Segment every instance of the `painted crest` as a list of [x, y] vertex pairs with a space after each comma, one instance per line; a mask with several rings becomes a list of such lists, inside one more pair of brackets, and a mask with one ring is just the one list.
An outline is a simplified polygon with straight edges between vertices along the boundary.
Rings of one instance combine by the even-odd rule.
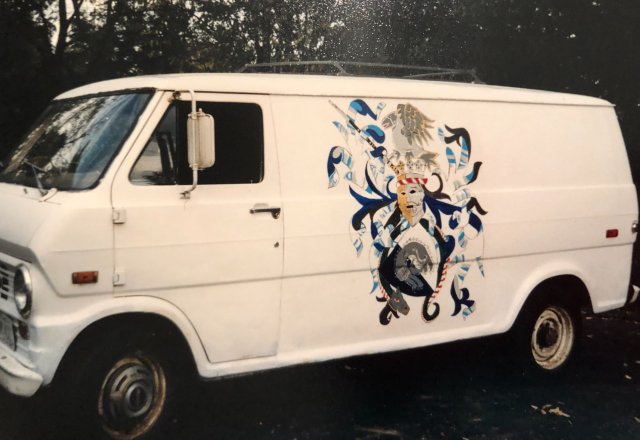
[[333, 122], [345, 141], [344, 146], [334, 146], [330, 151], [327, 166], [330, 188], [337, 187], [341, 178], [348, 182], [350, 193], [362, 207], [352, 215], [349, 224], [350, 235], [358, 257], [368, 252], [375, 299], [384, 304], [379, 317], [380, 323], [387, 326], [394, 317], [408, 316], [411, 310], [404, 296], [425, 297], [420, 313], [424, 322], [431, 323], [440, 315], [439, 294], [446, 290], [453, 302], [453, 316], [461, 315], [465, 321], [476, 309], [477, 305], [469, 286], [465, 286], [465, 278], [475, 265], [484, 277], [482, 260], [484, 245], [482, 217], [487, 214], [469, 188], [478, 178], [482, 162], [471, 162], [471, 136], [465, 128], [452, 128], [427, 116], [416, 106], [410, 103], [400, 104], [388, 114], [381, 116], [386, 105], [380, 102], [374, 110], [364, 100], [355, 99], [345, 111], [329, 100], [340, 116], [340, 121]]

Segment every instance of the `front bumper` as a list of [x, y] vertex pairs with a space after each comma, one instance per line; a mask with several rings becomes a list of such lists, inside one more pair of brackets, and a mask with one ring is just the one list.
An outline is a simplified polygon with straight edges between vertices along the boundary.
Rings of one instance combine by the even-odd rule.
[[0, 345], [0, 384], [7, 390], [13, 394], [25, 397], [30, 397], [39, 389], [43, 381], [43, 377], [39, 374], [24, 366], [15, 358], [10, 350], [3, 345]]

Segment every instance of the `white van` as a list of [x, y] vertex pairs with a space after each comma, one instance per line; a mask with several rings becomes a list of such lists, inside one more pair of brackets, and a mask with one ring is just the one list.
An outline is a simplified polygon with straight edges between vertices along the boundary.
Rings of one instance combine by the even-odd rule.
[[133, 439], [162, 428], [170, 405], [179, 400], [182, 369], [175, 361], [192, 362], [201, 378], [213, 378], [308, 362], [409, 348], [507, 332], [511, 327], [530, 367], [546, 374], [561, 371], [572, 361], [579, 336], [581, 306], [600, 313], [636, 300], [639, 291], [629, 287], [632, 247], [636, 237], [637, 201], [626, 152], [612, 104], [588, 97], [489, 86], [408, 80], [256, 74], [183, 74], [127, 78], [84, 86], [58, 96], [0, 170], [0, 383], [12, 393], [28, 397], [53, 380], [113, 438]]

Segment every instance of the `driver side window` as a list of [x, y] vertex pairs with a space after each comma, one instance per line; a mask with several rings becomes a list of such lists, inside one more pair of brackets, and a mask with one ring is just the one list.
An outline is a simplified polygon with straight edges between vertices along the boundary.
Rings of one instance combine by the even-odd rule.
[[165, 114], [135, 164], [130, 174], [130, 181], [135, 185], [176, 185], [177, 154], [176, 152], [177, 136], [176, 123], [177, 115], [176, 106], [172, 105]]
[[[198, 107], [204, 112], [213, 116], [215, 123], [216, 160], [214, 166], [199, 172], [198, 185], [259, 184], [264, 178], [264, 126], [262, 110], [258, 104], [239, 102], [214, 102], [198, 101]], [[170, 106], [139, 157], [131, 171], [129, 177], [132, 184], [141, 186], [156, 185], [192, 185], [192, 171], [188, 163], [187, 119], [191, 109], [191, 102], [177, 101]]]

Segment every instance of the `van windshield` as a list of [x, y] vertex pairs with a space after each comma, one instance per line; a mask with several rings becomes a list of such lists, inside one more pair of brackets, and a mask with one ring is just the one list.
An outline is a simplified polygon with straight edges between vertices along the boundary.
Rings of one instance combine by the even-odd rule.
[[35, 124], [33, 129], [10, 155], [4, 168], [0, 170], [0, 182], [14, 183], [32, 187], [38, 187], [38, 180], [43, 188], [56, 188], [60, 190], [84, 190], [95, 186], [136, 123], [140, 115], [145, 108], [151, 96], [151, 91], [142, 93], [131, 93], [95, 96], [61, 101], [54, 101]]

